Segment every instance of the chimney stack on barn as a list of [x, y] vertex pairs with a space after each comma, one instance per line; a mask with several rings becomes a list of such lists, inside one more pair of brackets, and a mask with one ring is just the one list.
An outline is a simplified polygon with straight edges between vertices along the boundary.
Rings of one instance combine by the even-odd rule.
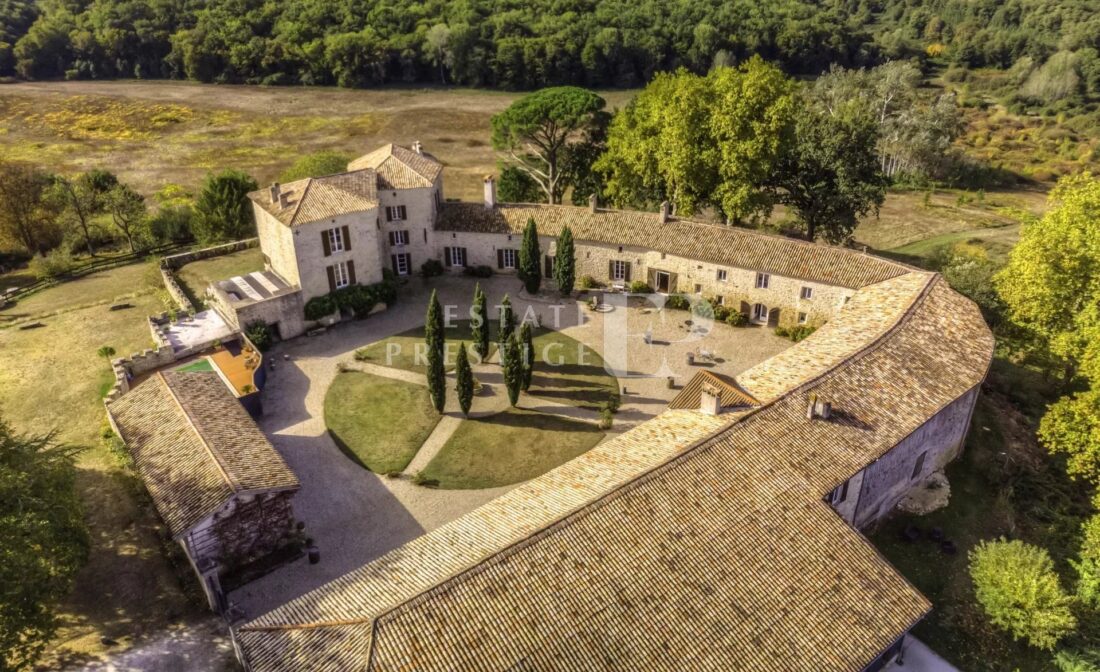
[[807, 419], [812, 420], [816, 418], [827, 420], [830, 418], [832, 409], [831, 402], [825, 401], [821, 399], [815, 394], [811, 394], [809, 398], [807, 409]]
[[411, 148], [418, 154], [423, 154], [423, 148], [422, 144], [419, 140], [415, 140]]
[[660, 222], [663, 224], [668, 223], [670, 216], [670, 205], [667, 200], [660, 203]]
[[279, 182], [273, 182], [270, 187], [270, 202], [273, 204], [279, 201], [280, 199], [281, 188]]
[[486, 175], [484, 179], [484, 205], [486, 209], [491, 210], [496, 207], [496, 189], [495, 180], [492, 175]]
[[719, 415], [721, 412], [721, 394], [718, 388], [712, 384], [708, 383], [704, 383], [701, 387], [700, 402], [700, 411], [707, 415]]
[[290, 194], [287, 192], [279, 192], [278, 197], [279, 207], [284, 209], [288, 207], [289, 203], [289, 198]]
[[598, 200], [597, 195], [594, 193], [589, 196], [589, 208], [591, 213], [596, 213], [598, 208]]

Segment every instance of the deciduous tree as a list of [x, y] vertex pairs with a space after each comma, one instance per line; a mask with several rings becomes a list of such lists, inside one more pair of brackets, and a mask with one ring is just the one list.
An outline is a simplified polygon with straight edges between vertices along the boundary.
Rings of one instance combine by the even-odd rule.
[[46, 252], [60, 244], [62, 237], [62, 232], [56, 221], [60, 208], [61, 200], [52, 197], [53, 178], [49, 174], [30, 164], [19, 162], [0, 162], [0, 239], [22, 246], [29, 253], [45, 256]]
[[526, 224], [519, 253], [518, 268], [518, 274], [523, 283], [528, 294], [537, 294], [541, 284], [541, 274], [540, 267], [541, 253], [538, 236], [537, 226], [533, 218], [529, 218]]
[[526, 173], [540, 186], [548, 203], [560, 203], [569, 179], [562, 169], [568, 144], [581, 141], [584, 132], [602, 111], [606, 103], [603, 98], [585, 89], [569, 86], [542, 89], [518, 99], [504, 111], [492, 118], [492, 143], [494, 148], [502, 153], [503, 159]]
[[571, 230], [568, 226], [564, 226], [558, 236], [554, 261], [554, 276], [559, 290], [564, 297], [572, 293], [575, 282], [575, 251], [573, 238]]
[[19, 435], [0, 418], [0, 596], [0, 670], [29, 670], [53, 636], [58, 624], [56, 603], [69, 593], [74, 575], [83, 563], [87, 552], [87, 533], [78, 495], [74, 485], [73, 448], [58, 444], [51, 435]]
[[55, 183], [63, 203], [62, 218], [67, 221], [67, 228], [75, 229], [83, 239], [87, 251], [90, 256], [95, 256], [92, 234], [93, 219], [104, 212], [107, 206], [107, 195], [118, 183], [117, 178], [110, 172], [98, 169], [85, 172], [73, 178], [58, 176]]
[[446, 391], [445, 368], [445, 344], [443, 312], [435, 290], [432, 291], [427, 312], [425, 326], [425, 338], [427, 349], [427, 382], [433, 405], [438, 412], [442, 413], [445, 405]]
[[224, 240], [236, 240], [255, 235], [255, 227], [247, 194], [259, 188], [256, 181], [245, 173], [237, 170], [228, 169], [216, 174], [207, 175], [195, 205], [194, 233], [200, 241], [206, 243]]
[[1002, 541], [983, 541], [969, 553], [969, 567], [978, 601], [994, 624], [1006, 630], [1016, 639], [1026, 639], [1031, 645], [1050, 651], [1063, 638], [1075, 631], [1077, 623], [1071, 609], [1072, 599], [1062, 588], [1047, 551], [1018, 540]]
[[141, 238], [143, 231], [143, 226], [147, 223], [146, 216], [147, 212], [143, 196], [127, 185], [119, 184], [106, 194], [105, 200], [107, 209], [111, 216], [113, 222], [126, 239], [131, 252], [137, 252], [137, 243]]
[[279, 182], [286, 183], [310, 177], [318, 177], [345, 172], [352, 157], [340, 152], [326, 150], [308, 154], [299, 158], [279, 176]]

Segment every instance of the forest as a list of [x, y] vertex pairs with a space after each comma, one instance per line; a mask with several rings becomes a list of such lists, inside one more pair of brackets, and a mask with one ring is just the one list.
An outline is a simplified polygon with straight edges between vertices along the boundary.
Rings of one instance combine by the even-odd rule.
[[612, 0], [426, 0], [419, 2], [364, 0], [336, 3], [323, 0], [292, 0], [276, 3], [251, 0], [0, 0], [0, 76], [28, 79], [165, 78], [230, 83], [362, 86], [413, 82], [516, 89], [568, 84], [596, 87], [638, 87], [658, 73], [683, 67], [697, 73], [758, 55], [795, 75], [817, 75], [832, 64], [848, 67], [877, 65], [888, 60], [941, 58], [957, 67], [1014, 69], [1022, 91], [1035, 97], [1055, 100], [1100, 92], [1100, 16], [1091, 0], [707, 0], [646, 1]]

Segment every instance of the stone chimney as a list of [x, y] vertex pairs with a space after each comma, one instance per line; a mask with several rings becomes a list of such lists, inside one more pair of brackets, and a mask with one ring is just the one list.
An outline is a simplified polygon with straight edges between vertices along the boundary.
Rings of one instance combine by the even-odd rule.
[[709, 383], [703, 383], [701, 389], [700, 406], [699, 410], [706, 415], [719, 415], [721, 412], [721, 394], [717, 387]]
[[663, 201], [660, 205], [660, 222], [663, 224], [668, 223], [670, 215], [670, 205], [668, 201]]
[[270, 202], [274, 204], [279, 201], [281, 190], [280, 184], [277, 182], [273, 182], [270, 187]]
[[494, 209], [497, 203], [496, 196], [496, 189], [495, 180], [492, 175], [486, 175], [484, 179], [484, 204], [485, 208], [490, 210]]
[[816, 418], [826, 420], [830, 419], [832, 407], [831, 402], [824, 401], [815, 394], [811, 394], [809, 398], [807, 409], [807, 419], [812, 420]]
[[279, 207], [283, 209], [287, 208], [289, 204], [289, 193], [285, 192], [280, 192], [278, 196]]
[[418, 154], [423, 154], [423, 145], [419, 140], [415, 140], [411, 148]]
[[591, 213], [596, 213], [598, 208], [598, 200], [597, 195], [594, 193], [589, 196], [589, 209]]

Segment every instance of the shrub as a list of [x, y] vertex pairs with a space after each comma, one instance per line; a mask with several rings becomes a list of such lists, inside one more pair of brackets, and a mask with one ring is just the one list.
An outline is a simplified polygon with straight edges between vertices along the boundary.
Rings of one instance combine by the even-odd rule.
[[628, 290], [630, 293], [641, 294], [653, 294], [653, 289], [647, 282], [640, 280], [635, 280], [629, 284]]
[[790, 327], [786, 327], [780, 326], [775, 329], [775, 335], [782, 337], [787, 338], [793, 342], [800, 342], [816, 331], [817, 327], [803, 324]]
[[1062, 589], [1050, 558], [1044, 549], [1017, 540], [1009, 541], [1003, 539], [996, 541], [984, 541], [969, 553], [969, 571], [975, 587], [977, 599], [993, 624], [1006, 630], [1016, 639], [1025, 639], [1032, 645], [1049, 651], [1064, 637], [1075, 631], [1077, 623], [1071, 610], [1072, 598]]
[[69, 249], [62, 246], [49, 252], [45, 257], [35, 256], [30, 262], [29, 267], [37, 279], [51, 279], [65, 275], [72, 271], [75, 266], [75, 262]]
[[600, 411], [599, 429], [604, 430], [608, 430], [612, 428], [614, 420], [612, 412], [606, 408]]
[[480, 278], [486, 278], [491, 277], [494, 273], [493, 267], [486, 265], [477, 265], [479, 266], [465, 267], [464, 274]]
[[256, 320], [247, 324], [244, 331], [245, 335], [259, 351], [264, 352], [272, 345], [274, 339], [273, 331], [270, 326], [261, 320]]
[[617, 413], [621, 406], [621, 397], [619, 392], [616, 390], [609, 394], [607, 401], [603, 404], [603, 408], [613, 414]]
[[440, 261], [436, 259], [428, 259], [421, 265], [420, 272], [423, 277], [428, 278], [442, 275], [444, 272], [444, 268]]
[[748, 325], [750, 318], [739, 310], [731, 310], [724, 321], [728, 325], [734, 327], [743, 327]]
[[325, 295], [312, 298], [305, 305], [304, 310], [305, 318], [310, 321], [317, 321], [334, 313], [337, 309], [337, 303], [331, 295]]
[[665, 303], [666, 308], [677, 310], [688, 310], [691, 306], [690, 300], [684, 295], [675, 294], [667, 296]]
[[578, 282], [581, 289], [588, 290], [601, 287], [601, 284], [590, 275], [582, 275]]

